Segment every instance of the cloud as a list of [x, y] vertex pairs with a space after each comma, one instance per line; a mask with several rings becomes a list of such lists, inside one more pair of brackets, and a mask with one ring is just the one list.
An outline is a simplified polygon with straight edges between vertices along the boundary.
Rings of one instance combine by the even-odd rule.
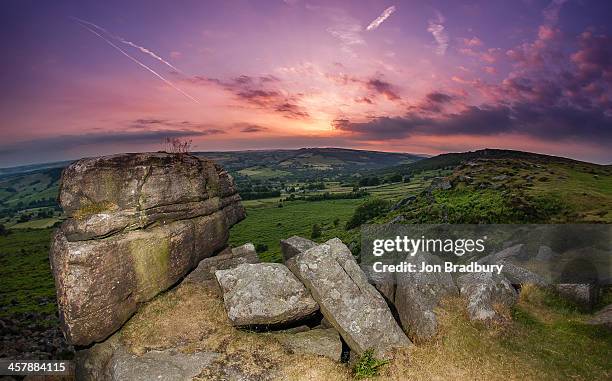
[[279, 114], [290, 119], [309, 119], [310, 115], [299, 103], [301, 95], [288, 93], [280, 88], [282, 81], [273, 75], [257, 76], [258, 77], [243, 75], [227, 80], [223, 80], [199, 76], [191, 77], [188, 81], [193, 84], [218, 86], [231, 93], [239, 100], [247, 103], [258, 108], [269, 110]]
[[373, 78], [366, 81], [365, 84], [366, 88], [376, 93], [380, 94], [384, 96], [389, 100], [393, 101], [401, 99], [397, 93], [393, 85], [390, 84], [390, 83], [378, 78]]
[[511, 106], [494, 105], [469, 106], [457, 113], [445, 114], [441, 117], [427, 116], [417, 112], [410, 113], [401, 117], [378, 117], [365, 122], [352, 122], [346, 119], [335, 120], [332, 125], [335, 129], [354, 134], [358, 138], [369, 140], [402, 139], [414, 136], [457, 136], [461, 135], [478, 136], [490, 136], [502, 134], [515, 134], [526, 135], [549, 141], [582, 141], [604, 146], [612, 144], [612, 118], [599, 110], [582, 110], [569, 106], [557, 106], [550, 108], [542, 108], [529, 103], [522, 103]]
[[395, 6], [390, 6], [382, 12], [383, 13], [379, 16], [369, 24], [366, 28], [367, 31], [371, 31], [376, 29], [389, 17], [394, 13], [396, 9]]
[[568, 0], [554, 0], [542, 11], [543, 15], [546, 22], [550, 24], [556, 24], [558, 21], [561, 8]]
[[477, 37], [473, 37], [471, 38], [461, 38], [460, 40], [464, 45], [464, 46], [472, 48], [473, 47], [479, 47], [483, 45], [483, 42]]
[[444, 55], [448, 47], [449, 40], [449, 36], [445, 29], [444, 24], [445, 20], [443, 16], [440, 12], [436, 11], [436, 18], [429, 20], [429, 25], [427, 29], [433, 36], [437, 44], [436, 53], [439, 55]]
[[268, 128], [254, 124], [242, 123], [236, 123], [233, 127], [240, 128], [240, 132], [247, 133], [255, 133], [264, 131], [268, 130]]
[[[177, 138], [198, 137], [225, 134], [225, 131], [216, 128], [198, 130], [190, 129], [175, 129], [163, 128], [149, 131], [112, 131], [108, 132], [62, 135], [19, 142], [8, 145], [0, 146], [0, 156], [16, 153], [31, 152], [56, 152], [64, 150], [72, 150], [80, 146], [91, 145], [101, 146], [119, 144], [155, 144], [160, 143], [163, 139], [175, 137]], [[157, 123], [145, 123], [148, 124], [159, 124]]]

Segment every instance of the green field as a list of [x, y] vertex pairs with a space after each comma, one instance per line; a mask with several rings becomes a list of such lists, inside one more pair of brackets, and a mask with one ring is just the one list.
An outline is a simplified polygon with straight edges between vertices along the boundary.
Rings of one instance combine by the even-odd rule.
[[[295, 235], [309, 237], [314, 223], [319, 224], [322, 230], [322, 236], [316, 241], [321, 241], [338, 236], [342, 237], [348, 235], [344, 228], [345, 224], [352, 215], [354, 210], [362, 201], [358, 199], [350, 200], [330, 200], [315, 202], [297, 201], [284, 203], [283, 208], [275, 207], [247, 208], [247, 218], [231, 229], [230, 242], [234, 247], [249, 242], [266, 245], [269, 250], [258, 253], [263, 261], [281, 261], [279, 240]], [[335, 218], [339, 219], [337, 226], [333, 225]]]
[[52, 314], [56, 309], [54, 302], [55, 298], [55, 290], [54, 283], [51, 273], [48, 255], [51, 236], [51, 229], [37, 229], [33, 230], [14, 230], [8, 236], [0, 237], [0, 277], [2, 281], [2, 288], [0, 288], [0, 316], [4, 316], [19, 312], [42, 312]]

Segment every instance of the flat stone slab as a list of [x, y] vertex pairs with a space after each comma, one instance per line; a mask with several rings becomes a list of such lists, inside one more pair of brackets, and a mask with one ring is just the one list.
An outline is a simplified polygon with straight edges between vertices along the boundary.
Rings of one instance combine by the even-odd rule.
[[318, 303], [324, 316], [340, 334], [352, 351], [361, 354], [368, 349], [373, 349], [378, 357], [385, 357], [392, 347], [406, 347], [412, 344], [394, 319], [389, 307], [378, 291], [370, 284], [348, 248], [339, 239], [335, 238], [295, 256], [286, 263], [289, 269], [304, 283]]
[[280, 343], [292, 353], [305, 354], [313, 354], [327, 357], [335, 361], [340, 361], [342, 353], [342, 344], [339, 333], [332, 327], [327, 329], [315, 329], [294, 333], [281, 333], [273, 335]]
[[303, 284], [284, 265], [276, 263], [261, 263], [259, 264], [243, 264], [231, 269], [215, 271], [215, 276], [222, 290], [225, 308], [233, 325], [239, 326], [284, 324], [301, 320], [310, 316], [320, 308]]
[[154, 351], [148, 352], [141, 356], [131, 354], [122, 348], [119, 348], [112, 357], [109, 369], [110, 379], [114, 381], [149, 381], [153, 380], [176, 381], [190, 381], [196, 376], [206, 367], [219, 357], [219, 354], [211, 352], [198, 352], [190, 354], [182, 353], [174, 350]]

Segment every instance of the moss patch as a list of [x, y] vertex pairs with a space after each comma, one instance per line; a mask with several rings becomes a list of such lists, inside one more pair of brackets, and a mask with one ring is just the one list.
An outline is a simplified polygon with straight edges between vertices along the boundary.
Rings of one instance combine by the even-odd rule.
[[114, 210], [118, 208], [114, 203], [107, 201], [103, 202], [93, 203], [88, 203], [83, 205], [77, 210], [73, 213], [72, 217], [78, 220], [84, 219], [92, 215]]
[[168, 238], [158, 237], [137, 239], [130, 242], [130, 252], [139, 288], [148, 294], [144, 297], [153, 297], [165, 287], [167, 282], [170, 251], [170, 244]]

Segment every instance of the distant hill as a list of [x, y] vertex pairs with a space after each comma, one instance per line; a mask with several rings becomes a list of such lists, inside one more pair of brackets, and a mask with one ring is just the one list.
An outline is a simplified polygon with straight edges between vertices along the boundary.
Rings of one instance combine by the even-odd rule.
[[234, 151], [230, 152], [196, 152], [195, 155], [208, 158], [216, 161], [229, 171], [256, 178], [288, 177], [309, 178], [323, 176], [348, 175], [352, 172], [356, 172], [379, 169], [398, 165], [412, 163], [425, 157], [411, 154], [345, 149], [339, 148], [303, 148], [295, 150]]
[[392, 173], [396, 172], [405, 173], [443, 169], [450, 169], [467, 162], [478, 159], [500, 159], [527, 160], [534, 163], [551, 164], [551, 163], [566, 164], [581, 164], [590, 167], [600, 168], [611, 167], [610, 165], [600, 165], [567, 158], [536, 153], [512, 150], [492, 149], [486, 149], [457, 153], [447, 153], [423, 159], [415, 162], [387, 168], [384, 173]]
[[0, 178], [3, 178], [9, 175], [21, 174], [26, 173], [35, 172], [48, 169], [59, 168], [63, 168], [69, 165], [73, 161], [69, 160], [68, 161], [52, 162], [48, 163], [27, 165], [14, 167], [0, 168]]
[[[314, 180], [322, 178], [335, 179], [349, 177], [357, 173], [410, 163], [423, 158], [417, 155], [333, 148], [304, 148], [295, 150], [230, 151], [224, 152], [195, 152], [194, 155], [211, 159], [217, 162], [236, 177], [241, 191], [245, 190], [252, 180], [270, 184], [272, 180], [293, 181]], [[50, 208], [58, 209], [56, 201], [61, 173], [62, 169], [73, 161], [64, 161], [0, 169], [0, 223], [14, 222], [25, 213], [36, 218], [42, 208], [53, 217], [58, 217], [58, 212], [51, 213]], [[46, 218], [50, 224], [54, 221], [50, 218]]]

